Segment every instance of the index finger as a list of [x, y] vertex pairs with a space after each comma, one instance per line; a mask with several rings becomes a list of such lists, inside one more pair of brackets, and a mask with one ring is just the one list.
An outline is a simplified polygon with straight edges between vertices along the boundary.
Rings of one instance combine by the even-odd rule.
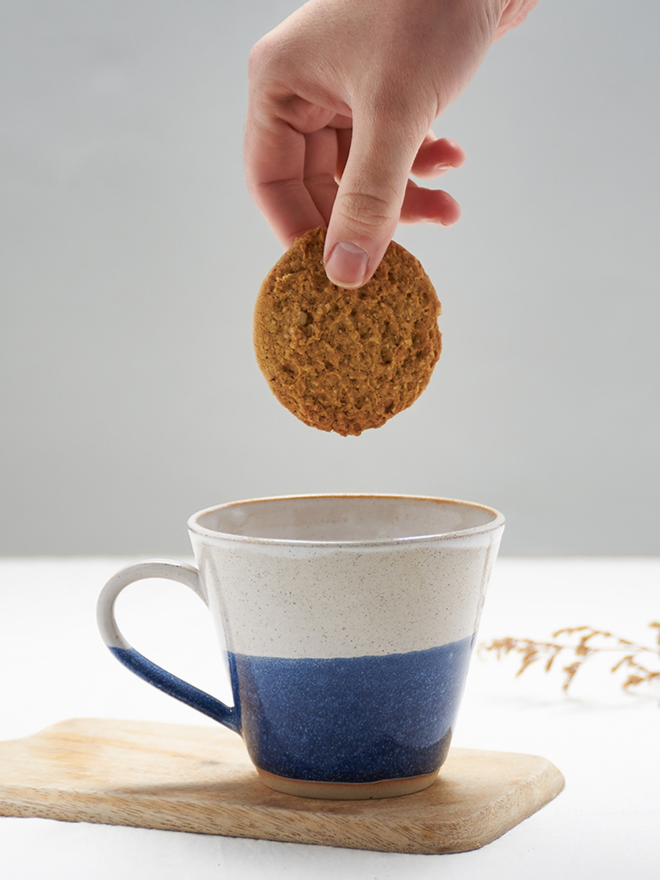
[[246, 179], [249, 191], [261, 211], [284, 246], [289, 247], [297, 237], [311, 229], [325, 224], [324, 220], [304, 184], [305, 156], [305, 135], [295, 129], [284, 120], [274, 117], [259, 120], [255, 112], [248, 112], [245, 133], [244, 158]]

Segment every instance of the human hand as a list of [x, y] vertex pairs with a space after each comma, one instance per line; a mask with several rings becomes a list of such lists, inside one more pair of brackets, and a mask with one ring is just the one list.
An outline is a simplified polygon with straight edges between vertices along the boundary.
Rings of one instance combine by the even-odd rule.
[[343, 287], [359, 287], [373, 275], [399, 223], [427, 221], [449, 226], [459, 218], [460, 207], [448, 193], [415, 184], [408, 175], [430, 179], [461, 165], [465, 157], [462, 148], [446, 138], [437, 139], [430, 131], [431, 124], [462, 91], [476, 72], [493, 40], [522, 21], [536, 0], [311, 0], [256, 44], [250, 56], [248, 112], [245, 135], [245, 175], [250, 193], [286, 248], [300, 235], [316, 226], [326, 226], [325, 267], [330, 280]]

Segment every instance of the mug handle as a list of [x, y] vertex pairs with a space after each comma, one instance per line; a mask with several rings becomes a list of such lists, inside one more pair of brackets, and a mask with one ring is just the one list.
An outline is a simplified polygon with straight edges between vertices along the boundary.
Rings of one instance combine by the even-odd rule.
[[228, 706], [210, 695], [168, 672], [135, 650], [122, 635], [116, 622], [114, 611], [115, 602], [120, 593], [130, 584], [141, 579], [160, 578], [170, 579], [186, 585], [208, 605], [207, 595], [197, 569], [188, 564], [163, 560], [149, 560], [126, 567], [119, 571], [105, 584], [97, 602], [97, 622], [104, 642], [116, 659], [141, 678], [166, 693], [219, 722], [234, 731], [240, 734], [237, 709]]

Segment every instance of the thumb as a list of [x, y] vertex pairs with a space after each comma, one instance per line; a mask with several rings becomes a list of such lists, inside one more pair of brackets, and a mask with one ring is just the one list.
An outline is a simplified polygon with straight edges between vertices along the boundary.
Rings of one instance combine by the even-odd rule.
[[349, 154], [334, 203], [327, 230], [324, 256], [326, 273], [331, 281], [342, 288], [357, 288], [367, 282], [376, 270], [394, 234], [399, 218], [411, 167], [419, 146], [410, 130], [401, 120], [379, 120], [372, 112], [361, 119], [354, 116], [353, 133]]

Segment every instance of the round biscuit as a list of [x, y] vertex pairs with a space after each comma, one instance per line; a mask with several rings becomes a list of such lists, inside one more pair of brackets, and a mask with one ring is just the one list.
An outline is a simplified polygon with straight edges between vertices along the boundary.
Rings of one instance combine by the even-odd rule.
[[441, 336], [437, 322], [441, 308], [433, 285], [418, 260], [401, 246], [392, 241], [372, 279], [360, 289], [344, 289], [329, 282], [323, 264], [325, 229], [319, 228], [302, 235], [275, 265], [261, 285], [254, 313], [254, 343], [257, 362], [276, 398], [306, 425], [344, 435], [358, 435], [367, 429], [380, 427], [390, 418], [412, 404], [426, 387], [441, 351]]

